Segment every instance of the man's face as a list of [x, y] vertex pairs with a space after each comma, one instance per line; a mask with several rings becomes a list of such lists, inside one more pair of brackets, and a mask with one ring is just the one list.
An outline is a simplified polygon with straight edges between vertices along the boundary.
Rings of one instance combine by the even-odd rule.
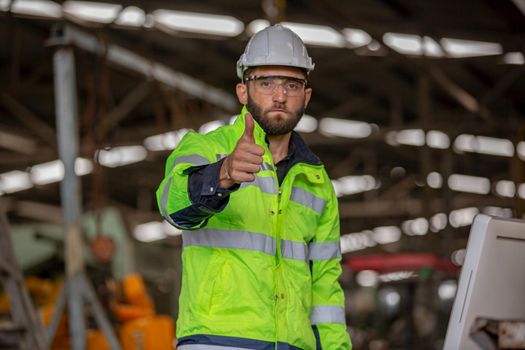
[[247, 105], [248, 110], [263, 129], [269, 136], [285, 135], [293, 130], [301, 118], [310, 99], [312, 91], [311, 88], [305, 88], [301, 85], [299, 89], [291, 93], [287, 87], [292, 88], [297, 80], [294, 79], [304, 80], [306, 78], [304, 74], [300, 69], [288, 67], [274, 66], [262, 66], [250, 70], [248, 77], [270, 77], [274, 76], [292, 78], [290, 79], [275, 79], [275, 88], [268, 91], [262, 91], [261, 86], [266, 83], [261, 80], [246, 81], [244, 84], [240, 83], [237, 86], [237, 94], [240, 102]]

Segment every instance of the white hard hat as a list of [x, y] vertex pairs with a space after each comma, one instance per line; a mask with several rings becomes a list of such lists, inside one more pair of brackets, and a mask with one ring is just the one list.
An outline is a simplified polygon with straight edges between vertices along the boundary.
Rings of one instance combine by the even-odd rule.
[[314, 64], [311, 57], [309, 57], [305, 46], [300, 37], [290, 29], [285, 27], [280, 24], [268, 27], [258, 32], [251, 38], [246, 47], [244, 52], [237, 62], [237, 76], [242, 79], [245, 72], [249, 67], [264, 66], [274, 66], [272, 65], [295, 67], [303, 69], [308, 73], [314, 69]]

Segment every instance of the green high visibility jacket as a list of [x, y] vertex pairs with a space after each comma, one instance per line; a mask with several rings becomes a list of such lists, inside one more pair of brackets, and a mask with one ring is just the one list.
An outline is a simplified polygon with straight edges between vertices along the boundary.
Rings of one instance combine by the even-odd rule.
[[255, 122], [254, 136], [256, 143], [265, 149], [262, 170], [257, 173], [255, 181], [242, 184], [239, 189], [229, 194], [228, 204], [218, 213], [203, 207], [199, 209], [210, 214], [201, 220], [184, 220], [184, 215], [192, 215], [192, 203], [188, 189], [188, 179], [192, 169], [216, 162], [232, 152], [244, 130], [244, 108], [234, 124], [222, 127], [205, 135], [189, 132], [168, 158], [164, 178], [157, 192], [159, 209], [166, 220], [183, 231], [183, 273], [177, 325], [177, 336], [180, 350], [277, 349], [331, 350], [352, 348], [346, 329], [343, 292], [338, 282], [340, 273], [339, 220], [337, 199], [330, 180], [322, 164], [297, 163], [291, 167], [280, 186], [263, 129]]

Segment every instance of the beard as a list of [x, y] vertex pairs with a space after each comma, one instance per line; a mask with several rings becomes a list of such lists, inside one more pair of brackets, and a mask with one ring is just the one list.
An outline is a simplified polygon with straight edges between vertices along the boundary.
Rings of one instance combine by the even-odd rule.
[[[278, 136], [290, 133], [297, 125], [305, 111], [305, 103], [304, 99], [299, 107], [294, 110], [290, 110], [282, 103], [274, 102], [273, 106], [265, 110], [251, 98], [250, 94], [248, 93], [247, 109], [262, 128], [268, 136]], [[278, 108], [286, 110], [287, 112], [291, 114], [291, 118], [271, 118], [268, 114], [272, 108]]]

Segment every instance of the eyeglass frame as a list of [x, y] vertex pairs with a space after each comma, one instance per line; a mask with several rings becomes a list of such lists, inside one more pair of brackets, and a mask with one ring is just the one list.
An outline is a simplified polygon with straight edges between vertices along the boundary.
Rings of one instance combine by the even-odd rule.
[[[283, 93], [290, 97], [288, 89], [283, 85], [285, 80], [291, 80], [302, 84], [302, 89], [303, 94], [308, 84], [308, 80], [306, 79], [296, 77], [280, 75], [252, 75], [244, 78], [244, 84], [250, 81], [254, 81], [261, 80], [270, 78], [273, 79], [279, 79], [284, 81], [274, 87], [271, 93], [266, 95], [271, 95], [275, 93], [277, 87], [280, 86], [283, 88]], [[300, 96], [299, 95], [294, 96]]]

